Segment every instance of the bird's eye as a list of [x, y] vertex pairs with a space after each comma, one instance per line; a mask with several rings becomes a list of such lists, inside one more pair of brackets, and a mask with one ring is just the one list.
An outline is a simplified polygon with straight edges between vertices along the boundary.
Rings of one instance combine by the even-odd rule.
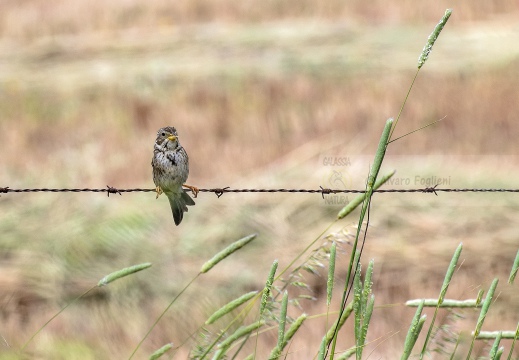
[[166, 136], [166, 133], [164, 132], [161, 133], [162, 136]]

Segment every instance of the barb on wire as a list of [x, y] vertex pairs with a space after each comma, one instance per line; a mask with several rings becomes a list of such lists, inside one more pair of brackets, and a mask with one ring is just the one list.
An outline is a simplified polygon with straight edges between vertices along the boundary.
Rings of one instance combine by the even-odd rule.
[[[224, 188], [208, 189], [210, 190], [214, 190], [211, 192], [214, 192], [217, 197], [220, 198], [222, 196], [225, 191], [229, 189], [229, 187], [224, 187]], [[207, 189], [200, 189], [205, 191]]]
[[322, 198], [324, 199], [324, 195], [327, 194], [331, 194], [331, 193], [335, 194], [336, 192], [333, 190], [328, 188], [324, 188], [321, 186], [320, 186]]
[[110, 194], [117, 194], [122, 195], [120, 191], [117, 189], [108, 185], [107, 186], [107, 195], [109, 198]]
[[[231, 187], [199, 189], [199, 191], [213, 193], [219, 198], [225, 193], [319, 193], [323, 198], [326, 195], [341, 193], [364, 193], [366, 190], [344, 189], [330, 189], [319, 186], [319, 189], [288, 189], [284, 188], [272, 189], [259, 189], [255, 188], [233, 189]], [[9, 187], [0, 187], [0, 193], [24, 193], [47, 192], [73, 192], [77, 193], [82, 192], [100, 192], [107, 193], [107, 195], [114, 194], [141, 192], [156, 192], [156, 189], [133, 188], [127, 189], [120, 189], [107, 185], [106, 188], [35, 188], [13, 189]], [[469, 192], [482, 193], [493, 193], [497, 192], [508, 193], [519, 193], [519, 189], [489, 188], [438, 188], [436, 185], [432, 187], [413, 189], [379, 189], [373, 191], [379, 193], [434, 193], [437, 197], [439, 192], [452, 192], [465, 193]]]
[[438, 185], [438, 184], [433, 187], [428, 187], [424, 189], [423, 190], [424, 193], [434, 193], [437, 197], [438, 195], [436, 191], [436, 189]]

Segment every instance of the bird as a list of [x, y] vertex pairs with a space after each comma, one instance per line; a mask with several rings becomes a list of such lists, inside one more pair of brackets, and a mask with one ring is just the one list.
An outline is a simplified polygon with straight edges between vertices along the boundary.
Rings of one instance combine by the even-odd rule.
[[174, 221], [177, 226], [181, 223], [184, 213], [188, 211], [187, 206], [195, 205], [194, 201], [183, 187], [189, 188], [196, 199], [199, 189], [196, 187], [185, 184], [189, 174], [189, 161], [187, 153], [180, 143], [177, 131], [173, 126], [166, 126], [158, 130], [154, 146], [153, 158], [151, 163], [153, 171], [153, 180], [156, 187], [156, 200], [163, 193], [166, 195], [169, 201]]

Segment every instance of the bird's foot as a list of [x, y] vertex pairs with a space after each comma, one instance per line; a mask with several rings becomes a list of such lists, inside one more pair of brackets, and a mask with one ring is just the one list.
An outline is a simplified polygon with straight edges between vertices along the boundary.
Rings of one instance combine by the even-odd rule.
[[161, 186], [157, 186], [155, 190], [156, 192], [156, 199], [158, 199], [158, 198], [163, 192], [161, 188], [159, 187]]
[[186, 184], [184, 184], [183, 187], [185, 187], [191, 190], [192, 193], [194, 198], [197, 198], [198, 192], [199, 194], [199, 189], [197, 187], [188, 185]]

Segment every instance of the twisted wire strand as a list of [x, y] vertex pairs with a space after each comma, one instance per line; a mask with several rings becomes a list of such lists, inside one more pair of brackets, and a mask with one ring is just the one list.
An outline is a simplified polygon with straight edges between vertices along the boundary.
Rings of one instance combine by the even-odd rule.
[[[271, 189], [252, 188], [234, 189], [226, 187], [223, 188], [201, 188], [198, 192], [206, 192], [213, 193], [220, 197], [225, 193], [320, 193], [324, 198], [324, 195], [343, 193], [364, 193], [366, 190], [344, 189], [330, 189], [321, 187], [318, 189], [287, 189], [285, 188]], [[107, 185], [107, 188], [36, 188], [12, 189], [9, 187], [0, 187], [0, 193], [34, 193], [38, 192], [69, 193], [90, 192], [99, 193], [116, 194], [140, 192], [155, 192], [155, 189], [134, 188], [126, 189], [119, 189]], [[437, 196], [439, 192], [448, 192], [465, 193], [469, 192], [478, 193], [494, 193], [498, 192], [507, 193], [518, 193], [519, 189], [489, 188], [439, 188], [435, 187], [430, 187], [414, 189], [384, 189], [374, 190], [374, 192], [381, 193], [433, 193]]]

